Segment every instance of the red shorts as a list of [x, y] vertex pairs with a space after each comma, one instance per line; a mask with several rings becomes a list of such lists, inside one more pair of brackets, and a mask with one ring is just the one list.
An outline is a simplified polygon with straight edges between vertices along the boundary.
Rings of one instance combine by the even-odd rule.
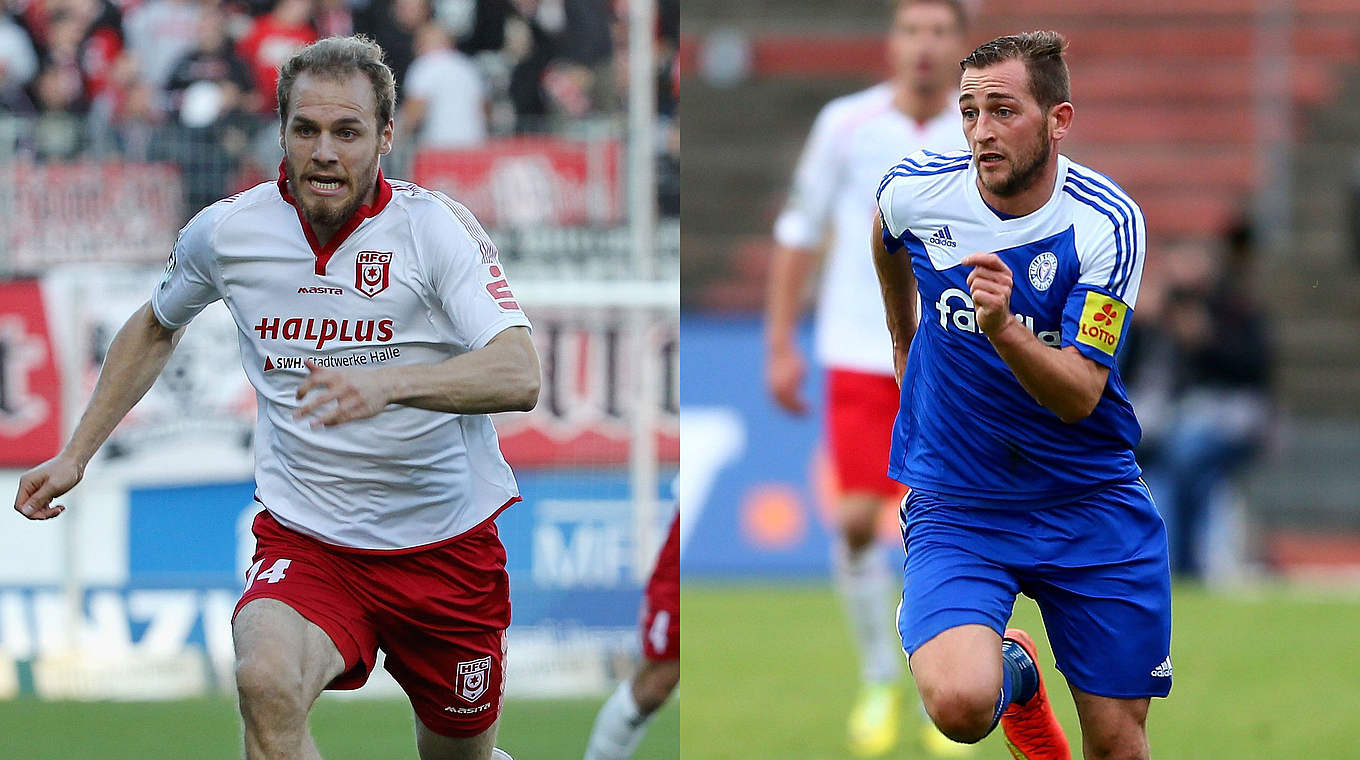
[[680, 590], [679, 567], [679, 513], [673, 520], [667, 540], [661, 550], [646, 590], [640, 623], [644, 656], [651, 660], [670, 660], [679, 658], [679, 594]]
[[834, 368], [827, 370], [827, 437], [840, 493], [863, 492], [892, 497], [900, 496], [906, 488], [887, 476], [893, 426], [900, 404], [900, 392], [893, 376]]
[[343, 690], [362, 687], [373, 669], [379, 647], [386, 653], [385, 668], [405, 691], [421, 721], [433, 732], [454, 737], [476, 736], [492, 726], [499, 715], [502, 703], [505, 630], [510, 622], [509, 582], [505, 567], [506, 555], [493, 520], [440, 545], [410, 552], [376, 552], [335, 547], [282, 526], [265, 510], [252, 524], [258, 545], [236, 613], [251, 600], [266, 598], [282, 601], [328, 634], [343, 657], [346, 669], [326, 687]]

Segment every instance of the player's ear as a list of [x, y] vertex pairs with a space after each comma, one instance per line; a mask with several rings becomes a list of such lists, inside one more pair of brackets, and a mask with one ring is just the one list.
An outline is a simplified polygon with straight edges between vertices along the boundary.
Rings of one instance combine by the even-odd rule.
[[392, 149], [393, 144], [394, 122], [390, 118], [381, 131], [380, 138], [379, 155], [387, 155]]
[[1063, 138], [1071, 127], [1074, 114], [1074, 108], [1070, 102], [1064, 102], [1050, 108], [1048, 115], [1050, 138], [1055, 141]]

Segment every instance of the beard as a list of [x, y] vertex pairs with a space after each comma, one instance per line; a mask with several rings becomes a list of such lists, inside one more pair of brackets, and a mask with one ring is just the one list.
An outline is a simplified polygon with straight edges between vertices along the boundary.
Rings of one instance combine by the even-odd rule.
[[346, 184], [349, 194], [338, 198], [319, 198], [303, 191], [304, 181], [291, 163], [287, 163], [287, 178], [304, 217], [313, 228], [320, 230], [337, 229], [352, 217], [363, 204], [368, 191], [377, 184], [378, 158], [376, 152], [373, 161], [359, 173], [357, 177], [346, 178]]
[[982, 177], [983, 186], [990, 192], [999, 197], [1012, 197], [1029, 189], [1042, 173], [1046, 165], [1051, 148], [1052, 142], [1048, 135], [1046, 126], [1041, 125], [1031, 150], [1020, 153], [1012, 161], [1012, 170], [1005, 176], [993, 182]]

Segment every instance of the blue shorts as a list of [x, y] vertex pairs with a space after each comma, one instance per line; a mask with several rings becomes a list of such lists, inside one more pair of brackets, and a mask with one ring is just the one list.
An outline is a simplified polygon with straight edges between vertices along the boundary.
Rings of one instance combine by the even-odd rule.
[[1172, 684], [1170, 658], [1171, 602], [1168, 548], [1164, 524], [1144, 483], [1136, 481], [1113, 486], [1066, 505], [1028, 510], [1004, 510], [964, 506], [913, 490], [902, 502], [902, 524], [906, 553], [904, 590], [897, 624], [908, 655], [941, 632], [965, 624], [983, 624], [1002, 634], [1019, 592], [1037, 601], [1059, 669], [1072, 685], [1088, 693], [1115, 698], [1166, 697]]

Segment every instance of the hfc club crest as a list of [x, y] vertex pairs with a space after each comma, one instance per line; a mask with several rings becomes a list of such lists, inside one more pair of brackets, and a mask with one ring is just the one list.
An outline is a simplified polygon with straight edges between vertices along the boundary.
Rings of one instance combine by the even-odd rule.
[[355, 288], [363, 294], [371, 298], [386, 289], [389, 285], [390, 267], [393, 256], [393, 252], [362, 251], [357, 254], [356, 263], [356, 279]]
[[455, 692], [458, 697], [469, 703], [476, 703], [487, 691], [491, 665], [491, 657], [487, 656], [476, 660], [457, 663], [457, 673], [455, 687]]

